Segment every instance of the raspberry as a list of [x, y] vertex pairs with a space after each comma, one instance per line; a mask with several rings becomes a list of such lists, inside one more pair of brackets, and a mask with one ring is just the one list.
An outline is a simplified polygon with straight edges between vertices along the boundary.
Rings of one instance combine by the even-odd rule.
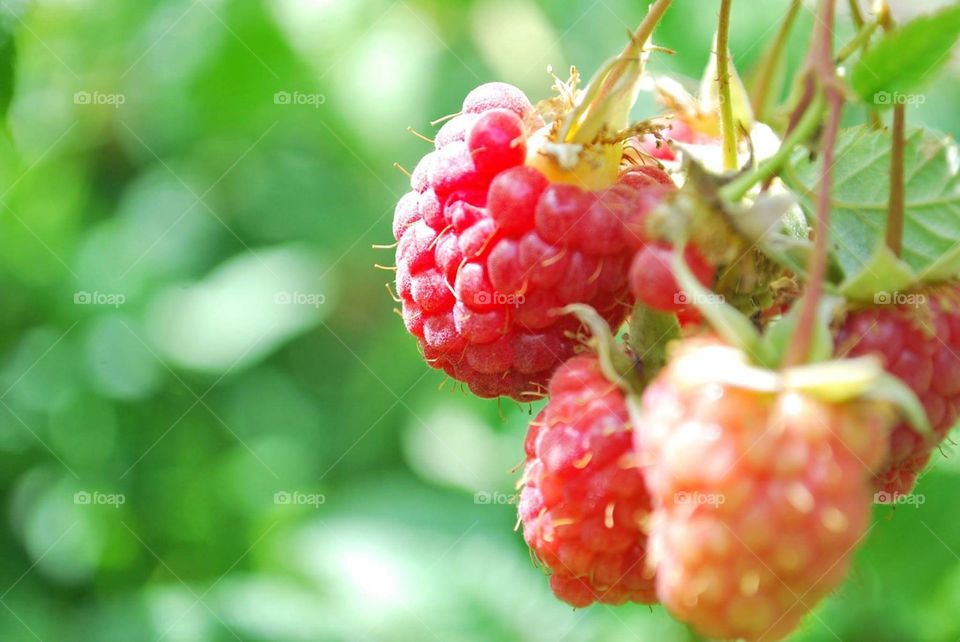
[[473, 125], [469, 132], [468, 146], [477, 167], [484, 171], [495, 173], [504, 169], [523, 163], [526, 156], [526, 148], [523, 123], [519, 116], [510, 111], [502, 109], [491, 109], [483, 114]]
[[763, 394], [728, 382], [744, 361], [742, 353], [708, 338], [681, 343], [668, 365], [644, 392], [636, 421], [636, 444], [654, 506], [650, 535], [650, 555], [656, 566], [658, 597], [675, 616], [691, 624], [701, 635], [713, 639], [779, 640], [796, 627], [805, 613], [842, 582], [851, 563], [852, 551], [865, 535], [871, 514], [873, 473], [885, 463], [887, 430], [895, 417], [888, 406], [859, 401], [828, 403], [794, 390]]
[[[630, 310], [626, 273], [630, 256], [639, 243], [634, 228], [626, 225], [659, 201], [669, 188], [656, 173], [626, 172], [624, 182], [595, 192], [564, 184], [552, 184], [536, 169], [523, 165], [526, 154], [525, 123], [536, 119], [529, 102], [517, 89], [495, 83], [475, 89], [464, 102], [463, 113], [448, 122], [449, 134], [436, 140], [437, 149], [422, 158], [411, 178], [412, 191], [402, 198], [395, 211], [394, 232], [398, 240], [396, 284], [406, 328], [417, 338], [428, 364], [465, 383], [480, 397], [509, 396], [522, 401], [537, 398], [555, 369], [575, 352], [580, 322], [557, 314], [557, 310], [570, 303], [585, 303], [594, 307], [613, 328], [621, 324]], [[648, 191], [657, 191], [657, 199], [650, 199]]]
[[[683, 292], [677, 282], [672, 269], [673, 254], [674, 250], [669, 246], [657, 243], [649, 243], [638, 252], [631, 263], [629, 278], [631, 291], [636, 298], [650, 307], [662, 311], [675, 313], [684, 320], [692, 320], [698, 318], [698, 314], [687, 293]], [[715, 270], [701, 255], [694, 246], [688, 246], [684, 252], [686, 262], [694, 276], [705, 286], [710, 287], [713, 281]]]
[[531, 425], [525, 444], [527, 459], [519, 507], [525, 540], [538, 559], [551, 571], [550, 586], [557, 597], [578, 608], [597, 601], [611, 605], [627, 602], [655, 603], [653, 576], [646, 563], [645, 539], [639, 527], [650, 512], [650, 502], [632, 452], [632, 436], [623, 392], [604, 378], [596, 356], [579, 356], [563, 364], [550, 382], [551, 399]]
[[918, 476], [928, 462], [934, 449], [960, 416], [960, 292], [960, 286], [941, 286], [924, 293], [927, 303], [920, 307], [905, 304], [869, 308], [850, 313], [838, 332], [836, 342], [838, 353], [851, 355], [876, 354], [883, 360], [887, 371], [903, 380], [914, 392], [923, 404], [934, 433], [933, 441], [924, 438], [905, 423], [900, 424], [892, 431], [890, 445], [890, 465], [879, 475], [878, 488], [889, 493], [909, 494]]

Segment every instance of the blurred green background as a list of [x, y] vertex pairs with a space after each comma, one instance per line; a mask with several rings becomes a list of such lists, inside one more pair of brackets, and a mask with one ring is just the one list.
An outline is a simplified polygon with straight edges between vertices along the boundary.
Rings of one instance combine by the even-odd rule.
[[[514, 528], [513, 486], [530, 408], [469, 399], [423, 365], [384, 288], [392, 253], [370, 247], [391, 241], [390, 220], [407, 181], [392, 163], [411, 168], [430, 147], [404, 130], [432, 131], [428, 121], [455, 111], [471, 87], [494, 78], [517, 83], [536, 100], [549, 95], [548, 63], [561, 75], [573, 61], [587, 75], [619, 48], [648, 5], [640, 0], [399, 0], [1, 0], [0, 103], [13, 95], [0, 144], [0, 466], [3, 518], [0, 539], [0, 641], [290, 641], [689, 640], [692, 636], [658, 609], [635, 606], [574, 611], [553, 599]], [[810, 618], [796, 640], [951, 641], [960, 637], [960, 520], [956, 519], [957, 464], [940, 457], [918, 488], [923, 506], [881, 510], [851, 581]], [[655, 55], [653, 69], [696, 78], [707, 61], [718, 1], [676, 0], [656, 39], [678, 53]], [[787, 0], [734, 2], [733, 52], [742, 70], [755, 60], [787, 8]], [[958, 67], [952, 64], [909, 117], [955, 135], [960, 131]], [[791, 66], [798, 65], [812, 18], [805, 10], [789, 46]], [[653, 114], [653, 101], [644, 96], [636, 115]], [[912, 2], [898, 5], [914, 13], [929, 3]]]

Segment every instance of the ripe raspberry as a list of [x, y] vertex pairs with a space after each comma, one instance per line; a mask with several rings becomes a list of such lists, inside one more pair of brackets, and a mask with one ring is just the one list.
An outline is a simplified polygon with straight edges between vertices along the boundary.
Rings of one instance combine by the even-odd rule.
[[863, 309], [849, 315], [835, 338], [839, 354], [855, 356], [872, 353], [881, 356], [887, 371], [903, 380], [914, 392], [923, 404], [934, 433], [934, 439], [930, 442], [905, 423], [899, 424], [892, 432], [890, 444], [890, 463], [879, 476], [877, 487], [888, 493], [908, 494], [912, 489], [918, 475], [927, 464], [936, 445], [943, 440], [960, 415], [960, 287], [954, 285], [936, 288], [925, 293], [926, 304], [921, 306], [903, 304]]
[[524, 123], [537, 120], [528, 100], [518, 90], [500, 83], [479, 87], [464, 100], [463, 113], [448, 122], [449, 135], [436, 137], [437, 149], [422, 158], [411, 178], [412, 191], [398, 202], [393, 231], [398, 241], [396, 283], [406, 327], [418, 340], [428, 363], [467, 385], [480, 397], [509, 396], [519, 400], [531, 400], [545, 387], [553, 371], [575, 351], [579, 320], [556, 315], [558, 309], [570, 303], [591, 304], [612, 327], [622, 324], [630, 305], [626, 275], [629, 258], [638, 241], [624, 223], [649, 207], [646, 191], [667, 191], [653, 174], [645, 175], [643, 187], [634, 187], [639, 179], [630, 171], [624, 182], [593, 193], [572, 185], [550, 184], [538, 170], [522, 165], [525, 157]]
[[797, 391], [763, 393], [729, 384], [730, 374], [742, 366], [741, 352], [706, 338], [681, 344], [669, 363], [643, 394], [635, 434], [640, 461], [654, 505], [650, 536], [651, 558], [656, 565], [658, 598], [677, 616], [711, 639], [779, 640], [793, 630], [808, 611], [842, 582], [847, 573], [853, 550], [865, 534], [871, 513], [873, 473], [885, 462], [887, 430], [895, 417], [887, 406], [860, 401], [831, 404]]
[[551, 399], [531, 425], [525, 444], [527, 459], [519, 508], [526, 541], [538, 559], [551, 571], [550, 586], [557, 597], [578, 608], [597, 601], [609, 604], [629, 602], [655, 603], [653, 576], [645, 562], [646, 548], [640, 525], [650, 512], [650, 502], [632, 452], [632, 436], [624, 396], [618, 387], [605, 379], [596, 356], [583, 356], [572, 359], [559, 368], [550, 383]]
[[[637, 299], [652, 308], [663, 311], [676, 313], [681, 319], [691, 321], [700, 317], [689, 295], [681, 290], [672, 270], [673, 248], [664, 244], [650, 243], [641, 249], [632, 260], [629, 277], [631, 291]], [[692, 273], [705, 287], [710, 287], [713, 282], [715, 270], [692, 245], [685, 249], [685, 259]]]

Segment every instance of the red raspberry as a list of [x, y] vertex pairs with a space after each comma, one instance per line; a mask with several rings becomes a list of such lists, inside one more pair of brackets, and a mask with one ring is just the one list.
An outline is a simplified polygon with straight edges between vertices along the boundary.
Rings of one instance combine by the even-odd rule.
[[804, 615], [844, 580], [851, 562], [852, 551], [867, 532], [871, 511], [873, 473], [885, 463], [887, 430], [895, 417], [889, 407], [861, 401], [831, 404], [796, 391], [763, 393], [730, 384], [731, 374], [742, 368], [743, 353], [713, 340], [701, 339], [681, 343], [670, 362], [643, 394], [635, 431], [638, 452], [654, 505], [650, 534], [650, 556], [656, 566], [658, 597], [676, 617], [691, 624], [702, 635], [711, 639], [780, 640], [797, 626]]
[[526, 541], [538, 559], [551, 571], [550, 586], [557, 597], [576, 607], [584, 607], [596, 601], [609, 604], [629, 602], [655, 603], [653, 576], [645, 562], [646, 550], [641, 524], [650, 512], [650, 502], [632, 452], [632, 436], [624, 396], [618, 387], [605, 379], [596, 356], [583, 356], [572, 359], [559, 368], [550, 383], [551, 399], [531, 425], [525, 444], [527, 459], [519, 508]]
[[[550, 184], [538, 170], [522, 165], [525, 155], [524, 121], [536, 121], [529, 102], [516, 88], [494, 83], [477, 88], [464, 100], [463, 113], [448, 122], [449, 135], [436, 138], [437, 150], [422, 158], [411, 178], [412, 191], [399, 200], [393, 228], [398, 242], [396, 283], [406, 327], [418, 340], [429, 364], [466, 384], [480, 397], [510, 396], [521, 401], [536, 398], [556, 368], [573, 354], [581, 326], [575, 318], [556, 315], [556, 309], [575, 302], [593, 306], [613, 328], [621, 324], [630, 308], [626, 275], [628, 262], [637, 240], [624, 224], [649, 207], [647, 191], [665, 192], [665, 185], [636, 187], [623, 183], [595, 193], [565, 184]], [[462, 130], [451, 124], [465, 118]]]
[[[658, 310], [675, 313], [684, 320], [692, 320], [700, 317], [688, 294], [682, 291], [672, 271], [673, 248], [664, 244], [652, 243], [647, 245], [637, 253], [631, 264], [629, 278], [631, 291], [636, 298], [648, 306]], [[694, 275], [705, 287], [711, 287], [716, 271], [693, 246], [688, 246], [684, 251], [686, 263]]]
[[922, 402], [934, 432], [934, 440], [927, 440], [905, 423], [899, 424], [892, 433], [890, 444], [890, 465], [879, 475], [878, 488], [889, 493], [909, 494], [918, 475], [927, 464], [936, 445], [943, 440], [960, 415], [960, 287], [954, 285], [941, 287], [914, 296], [919, 305], [901, 304], [867, 308], [849, 314], [835, 339], [839, 354], [855, 356], [873, 354], [881, 356], [887, 371], [904, 381]]

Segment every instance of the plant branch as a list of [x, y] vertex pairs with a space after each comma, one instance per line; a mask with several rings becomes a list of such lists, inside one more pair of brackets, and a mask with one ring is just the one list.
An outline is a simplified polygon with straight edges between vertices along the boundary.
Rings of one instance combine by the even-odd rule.
[[811, 254], [808, 269], [807, 291], [802, 301], [796, 331], [785, 359], [785, 367], [804, 363], [808, 357], [818, 308], [825, 280], [828, 259], [830, 228], [829, 228], [833, 171], [836, 145], [844, 102], [843, 90], [836, 75], [833, 54], [833, 39], [836, 0], [821, 0], [819, 11], [819, 28], [815, 34], [808, 64], [810, 73], [818, 79], [823, 88], [827, 109], [827, 120], [822, 141], [822, 169], [819, 183], [814, 234], [814, 250]]
[[[891, 149], [890, 184], [885, 240], [887, 247], [897, 256], [901, 256], [903, 230], [905, 211], [905, 180], [904, 163], [906, 140], [906, 106], [898, 103], [893, 110], [892, 145]], [[896, 26], [888, 6], [885, 0], [880, 7], [877, 19], [887, 32], [895, 30]]]
[[899, 257], [901, 253], [905, 206], [904, 163], [905, 148], [906, 110], [903, 104], [894, 106], [893, 115], [892, 143], [890, 173], [890, 186], [887, 223], [886, 228], [886, 244], [893, 253]]
[[730, 14], [732, 0], [721, 0], [721, 5], [718, 30], [715, 44], [716, 48], [718, 77], [723, 160], [725, 170], [732, 171], [738, 168], [736, 123], [735, 125], [731, 89], [731, 80], [729, 46]]
[[802, 4], [802, 0], [792, 0], [789, 10], [775, 38], [770, 44], [759, 64], [751, 96], [751, 104], [757, 121], [763, 122], [767, 116], [766, 112], [778, 66], [782, 60], [786, 47], [788, 37]]
[[859, 29], [863, 27], [865, 23], [865, 20], [859, 6], [859, 0], [849, 0], [850, 12], [855, 25]]
[[672, 0], [656, 0], [649, 8], [647, 15], [633, 34], [633, 40], [640, 43], [641, 46], [649, 40], [655, 28], [671, 4]]
[[838, 64], [845, 61], [859, 49], [865, 49], [869, 42], [873, 34], [881, 24], [879, 20], [874, 20], [863, 25], [859, 30], [852, 40], [847, 43], [836, 56], [836, 61]]

